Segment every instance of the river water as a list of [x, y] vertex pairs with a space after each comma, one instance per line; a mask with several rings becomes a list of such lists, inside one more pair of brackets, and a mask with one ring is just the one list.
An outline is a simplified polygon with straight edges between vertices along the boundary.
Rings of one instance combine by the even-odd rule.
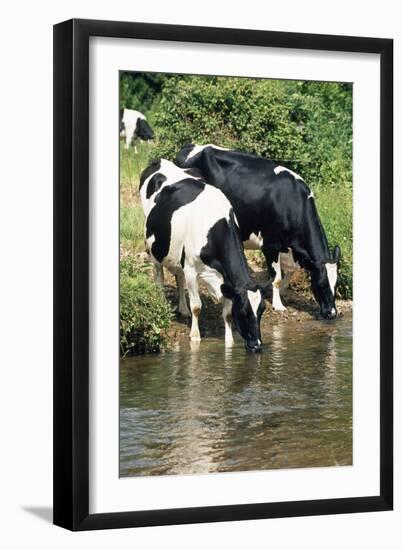
[[207, 338], [197, 347], [185, 339], [180, 340], [172, 351], [159, 355], [134, 357], [121, 360], [120, 373], [120, 476], [131, 476], [180, 474], [344, 465], [352, 465], [352, 315], [348, 314], [334, 322], [312, 320], [300, 322], [286, 321], [273, 324], [263, 337], [265, 352], [257, 355], [248, 354], [240, 341], [231, 349], [225, 348], [223, 339]]

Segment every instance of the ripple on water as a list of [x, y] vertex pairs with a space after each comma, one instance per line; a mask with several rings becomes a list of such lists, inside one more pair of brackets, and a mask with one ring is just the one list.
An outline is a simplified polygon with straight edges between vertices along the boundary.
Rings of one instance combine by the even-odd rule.
[[181, 340], [174, 351], [162, 355], [134, 357], [120, 361], [120, 476], [182, 474], [284, 468], [345, 465], [352, 464], [352, 315], [346, 315], [333, 323], [315, 321], [279, 323], [264, 335], [265, 352], [257, 355], [248, 354], [240, 341], [231, 349], [225, 348], [222, 339], [205, 339], [198, 348], [191, 347], [187, 339]]

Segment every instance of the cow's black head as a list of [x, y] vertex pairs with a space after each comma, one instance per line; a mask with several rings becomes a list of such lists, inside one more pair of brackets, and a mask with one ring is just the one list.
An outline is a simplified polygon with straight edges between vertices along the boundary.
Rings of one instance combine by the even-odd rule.
[[139, 117], [137, 121], [135, 132], [135, 135], [141, 139], [146, 141], [154, 138], [154, 133], [152, 129], [149, 125], [146, 120]]
[[249, 289], [247, 288], [237, 289], [227, 283], [221, 284], [221, 290], [224, 297], [232, 301], [232, 320], [241, 336], [244, 340], [246, 349], [251, 352], [262, 352], [262, 345], [260, 327], [260, 323], [263, 312], [265, 308], [265, 304], [263, 296], [263, 292], [258, 286]]
[[333, 252], [333, 257], [327, 262], [317, 262], [314, 267], [310, 272], [312, 289], [314, 296], [320, 307], [320, 312], [323, 318], [330, 320], [337, 318], [337, 311], [335, 301], [335, 294], [338, 271], [338, 264], [340, 256], [340, 248], [336, 246]]
[[195, 146], [194, 144], [187, 144], [179, 151], [176, 157], [175, 162], [180, 168], [190, 167], [191, 165], [187, 159], [189, 154], [191, 153]]

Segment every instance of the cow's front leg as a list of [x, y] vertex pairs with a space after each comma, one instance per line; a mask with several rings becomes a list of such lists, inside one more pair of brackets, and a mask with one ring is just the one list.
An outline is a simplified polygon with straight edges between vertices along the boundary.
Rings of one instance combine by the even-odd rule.
[[273, 248], [263, 245], [262, 249], [267, 263], [268, 271], [271, 277], [274, 277], [272, 284], [273, 289], [272, 304], [274, 310], [279, 311], [285, 311], [286, 309], [282, 303], [280, 295], [281, 280], [282, 280], [280, 261], [280, 255], [279, 251]]
[[196, 271], [191, 268], [185, 268], [184, 272], [187, 286], [188, 290], [191, 312], [192, 316], [192, 321], [190, 335], [190, 339], [193, 341], [200, 341], [200, 334], [198, 322], [198, 319], [200, 315], [202, 305], [200, 297], [198, 288], [197, 275]]
[[279, 311], [285, 311], [286, 309], [281, 300], [280, 293], [281, 283], [282, 279], [280, 261], [278, 256], [277, 261], [272, 262], [272, 266], [275, 272], [275, 276], [273, 282], [273, 294], [272, 303], [274, 310]]
[[185, 277], [183, 272], [180, 268], [176, 272], [176, 280], [178, 289], [179, 299], [178, 312], [181, 316], [186, 317], [190, 317], [191, 315], [186, 301], [185, 282]]
[[231, 318], [232, 304], [231, 300], [229, 300], [223, 297], [223, 302], [222, 315], [224, 320], [225, 330], [225, 346], [233, 346], [234, 342], [232, 330], [232, 320]]
[[157, 285], [162, 287], [164, 284], [164, 277], [163, 266], [159, 263], [153, 262], [153, 271], [154, 281]]

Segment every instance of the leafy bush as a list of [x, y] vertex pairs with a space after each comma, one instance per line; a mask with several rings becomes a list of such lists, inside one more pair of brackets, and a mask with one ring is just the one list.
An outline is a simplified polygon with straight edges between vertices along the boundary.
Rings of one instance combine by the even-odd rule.
[[212, 143], [253, 153], [275, 160], [300, 173], [311, 187], [351, 184], [352, 150], [352, 102], [351, 85], [347, 84], [218, 77], [176, 76], [164, 81], [158, 107], [154, 113], [159, 146], [153, 151], [154, 156], [165, 156], [173, 159], [180, 147], [187, 143]]
[[151, 281], [149, 273], [150, 267], [140, 263], [132, 256], [127, 256], [121, 260], [120, 267], [120, 341], [121, 355], [152, 353], [159, 352], [168, 342], [167, 330], [173, 317], [173, 311], [162, 290]]
[[162, 86], [167, 77], [166, 75], [158, 73], [144, 73], [122, 72], [120, 76], [120, 108], [126, 108], [138, 110], [144, 114], [144, 111], [148, 110], [158, 94], [160, 93]]
[[144, 250], [144, 216], [142, 208], [140, 205], [121, 207], [120, 212], [120, 241], [122, 246], [131, 252], [139, 252]]

